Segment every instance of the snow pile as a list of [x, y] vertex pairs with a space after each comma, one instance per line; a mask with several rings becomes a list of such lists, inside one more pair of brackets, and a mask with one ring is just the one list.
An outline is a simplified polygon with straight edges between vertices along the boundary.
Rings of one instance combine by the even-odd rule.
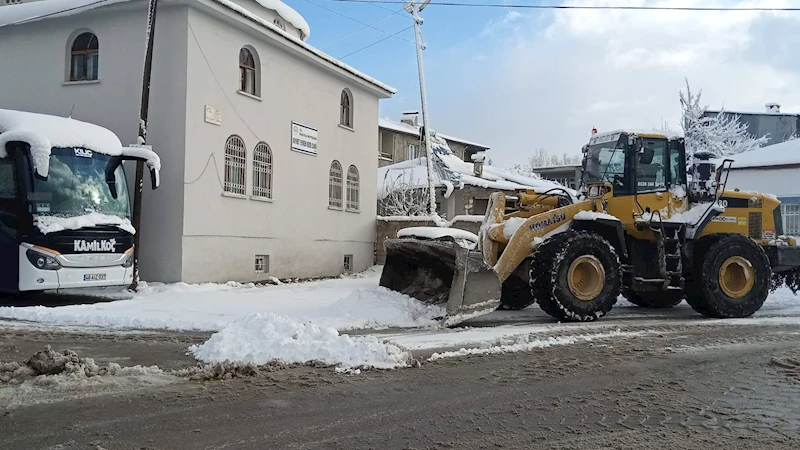
[[[47, 176], [49, 169], [49, 160], [51, 148], [83, 148], [109, 155], [122, 155], [122, 144], [116, 135], [109, 130], [99, 126], [69, 118], [11, 110], [0, 109], [0, 158], [6, 157], [6, 143], [14, 141], [27, 142], [30, 146], [34, 169], [41, 176]], [[0, 10], [0, 14], [8, 8], [54, 2], [58, 0], [49, 0], [25, 5], [7, 6]]]
[[462, 240], [477, 244], [479, 240], [477, 235], [468, 231], [454, 228], [436, 227], [410, 227], [399, 230], [397, 233], [397, 238], [412, 237], [430, 239], [439, 239], [447, 237], [450, 237], [457, 241]]
[[661, 221], [677, 223], [684, 223], [692, 226], [700, 222], [707, 212], [713, 211], [724, 212], [725, 208], [720, 205], [714, 203], [713, 207], [711, 202], [693, 204], [689, 210], [684, 212], [674, 214], [669, 217], [667, 208], [654, 212], [644, 214], [636, 221], [653, 222], [657, 222]]
[[[335, 318], [340, 323], [343, 319], [347, 321], [350, 329], [374, 329], [385, 328], [389, 326], [407, 328], [438, 327], [437, 319], [445, 316], [446, 311], [443, 306], [424, 303], [404, 294], [382, 287], [378, 287], [370, 289], [359, 289], [330, 306], [327, 310], [328, 316]], [[322, 327], [329, 321], [323, 318], [313, 321]]]
[[588, 211], [580, 211], [574, 216], [574, 220], [579, 220], [594, 221], [598, 219], [611, 220], [615, 221], [619, 221], [619, 219], [611, 215], [604, 213], [600, 212]]
[[501, 339], [497, 345], [489, 345], [477, 348], [462, 348], [457, 351], [452, 351], [432, 354], [428, 361], [435, 361], [448, 358], [453, 358], [474, 355], [496, 354], [518, 352], [564, 345], [570, 345], [582, 342], [588, 342], [601, 339], [638, 336], [649, 332], [624, 332], [618, 329], [612, 332], [559, 337], [536, 338], [534, 334], [520, 336], [516, 336], [511, 339]]
[[411, 355], [394, 345], [381, 343], [373, 337], [351, 337], [347, 335], [341, 335], [333, 328], [320, 327], [311, 323], [300, 323], [285, 317], [272, 314], [252, 313], [229, 324], [203, 344], [191, 346], [189, 350], [199, 361], [210, 362], [237, 361], [261, 365], [276, 361], [292, 364], [297, 363], [320, 362], [326, 365], [347, 368], [366, 367], [384, 369], [403, 367], [409, 363]]
[[37, 215], [33, 217], [36, 225], [43, 234], [47, 234], [67, 230], [74, 230], [92, 227], [99, 225], [113, 225], [132, 234], [136, 232], [129, 219], [116, 216], [93, 212], [85, 215], [75, 216], [63, 216]]

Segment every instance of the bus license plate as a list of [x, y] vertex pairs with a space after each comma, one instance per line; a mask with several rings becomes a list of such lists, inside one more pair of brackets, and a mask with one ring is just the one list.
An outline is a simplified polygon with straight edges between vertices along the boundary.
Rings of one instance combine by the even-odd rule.
[[99, 281], [106, 280], [106, 274], [104, 273], [101, 273], [97, 274], [85, 274], [84, 277], [84, 281]]

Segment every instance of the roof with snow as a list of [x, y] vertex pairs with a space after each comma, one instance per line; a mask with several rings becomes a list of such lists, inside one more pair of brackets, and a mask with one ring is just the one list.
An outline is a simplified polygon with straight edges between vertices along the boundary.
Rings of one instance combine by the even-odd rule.
[[[449, 193], [452, 189], [461, 189], [465, 184], [495, 190], [507, 190], [534, 189], [541, 191], [557, 188], [565, 189], [573, 195], [573, 191], [556, 182], [522, 175], [484, 163], [482, 177], [475, 177], [474, 172], [474, 164], [463, 161], [452, 153], [444, 139], [438, 134], [433, 139], [434, 184], [438, 187], [446, 187]], [[378, 194], [380, 198], [384, 198], [400, 183], [403, 187], [418, 188], [428, 187], [426, 158], [422, 157], [385, 166], [378, 169]]]
[[[310, 35], [310, 27], [303, 17], [293, 9], [279, 0], [254, 0], [260, 5], [267, 9], [273, 10], [283, 19], [301, 31], [302, 39], [280, 28], [271, 21], [264, 18], [231, 0], [208, 0], [232, 11], [255, 23], [260, 25], [279, 35], [308, 53], [325, 61], [391, 94], [397, 93], [395, 89], [365, 74], [306, 43], [305, 39]], [[137, 1], [142, 0], [41, 0], [28, 3], [3, 6], [0, 10], [0, 28], [7, 26], [20, 25], [36, 21], [58, 18], [73, 15], [119, 3]]]
[[758, 168], [765, 167], [790, 166], [800, 165], [800, 139], [796, 139], [760, 148], [751, 151], [732, 156], [725, 157], [734, 160], [732, 169]]
[[592, 145], [598, 142], [607, 142], [609, 141], [604, 139], [611, 139], [613, 136], [622, 134], [635, 135], [643, 137], [666, 139], [671, 139], [682, 138], [684, 134], [680, 131], [670, 130], [652, 130], [630, 129], [619, 129], [612, 131], [596, 134], [591, 137], [589, 144]]
[[796, 117], [800, 116], [800, 114], [796, 113], [770, 112], [772, 111], [735, 111], [724, 109], [718, 110], [706, 110], [706, 114], [717, 114], [721, 113], [733, 115], [749, 115], [772, 116], [787, 116]]
[[[420, 126], [415, 126], [401, 122], [397, 122], [387, 118], [379, 118], [379, 127], [382, 128], [388, 129], [402, 133], [416, 136], [420, 136]], [[437, 132], [436, 135], [450, 141], [484, 149], [489, 149], [490, 147], [485, 145], [476, 143], [465, 139], [454, 137]]]

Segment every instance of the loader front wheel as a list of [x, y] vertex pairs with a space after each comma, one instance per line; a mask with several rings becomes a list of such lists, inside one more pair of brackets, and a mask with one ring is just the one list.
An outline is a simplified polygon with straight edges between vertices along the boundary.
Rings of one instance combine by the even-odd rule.
[[531, 285], [533, 296], [545, 312], [562, 321], [593, 321], [608, 313], [616, 301], [621, 289], [621, 268], [616, 252], [608, 242], [598, 235], [570, 230], [559, 234], [540, 245], [533, 258], [531, 269]]
[[656, 309], [661, 309], [670, 308], [676, 306], [682, 302], [684, 295], [684, 291], [661, 291], [643, 292], [637, 293], [629, 291], [624, 291], [623, 294], [628, 301], [640, 307]]
[[692, 280], [696, 291], [690, 304], [695, 310], [708, 317], [717, 318], [736, 318], [749, 317], [761, 308], [768, 295], [771, 276], [771, 269], [765, 252], [760, 246], [748, 237], [740, 235], [730, 235], [718, 240], [709, 248], [699, 266], [699, 280]]

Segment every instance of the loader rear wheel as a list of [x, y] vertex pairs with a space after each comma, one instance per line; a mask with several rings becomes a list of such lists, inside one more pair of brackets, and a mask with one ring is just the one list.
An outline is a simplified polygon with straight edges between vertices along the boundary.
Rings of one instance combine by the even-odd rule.
[[748, 317], [760, 309], [768, 295], [771, 276], [771, 269], [765, 252], [759, 245], [744, 235], [727, 235], [714, 243], [704, 255], [693, 278], [690, 305], [698, 312], [708, 317], [717, 318], [737, 318]]
[[571, 230], [557, 235], [540, 245], [533, 258], [531, 269], [531, 287], [533, 295], [540, 306], [545, 312], [562, 321], [593, 321], [608, 313], [616, 301], [621, 289], [621, 268], [616, 252], [608, 241], [597, 235]]
[[641, 292], [637, 293], [629, 291], [624, 291], [623, 294], [628, 301], [638, 306], [646, 308], [661, 309], [670, 308], [676, 306], [682, 302], [684, 295], [684, 291], [663, 291]]

